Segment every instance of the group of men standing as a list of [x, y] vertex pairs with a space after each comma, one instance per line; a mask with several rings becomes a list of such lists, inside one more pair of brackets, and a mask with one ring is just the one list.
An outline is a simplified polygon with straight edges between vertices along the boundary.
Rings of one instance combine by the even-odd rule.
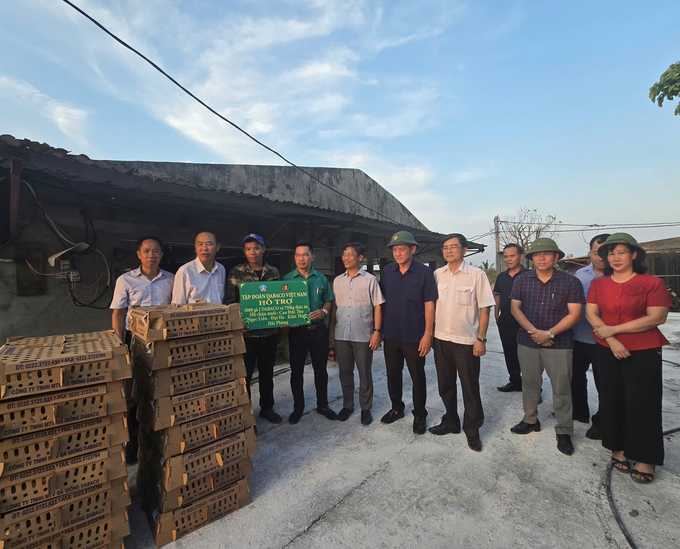
[[[471, 450], [482, 451], [479, 429], [485, 423], [479, 384], [481, 357], [485, 355], [490, 312], [493, 305], [511, 380], [498, 391], [522, 391], [525, 416], [511, 431], [522, 434], [541, 430], [537, 417], [543, 370], [547, 371], [553, 385], [558, 450], [571, 454], [573, 385], [574, 418], [587, 422], [589, 416], [585, 373], [593, 359], [591, 330], [584, 328], [574, 348], [571, 328], [582, 320], [583, 287], [602, 272], [596, 261], [581, 277], [583, 286], [577, 279], [552, 267], [563, 254], [551, 239], [538, 239], [526, 255], [537, 267], [530, 272], [520, 265], [524, 251], [516, 244], [505, 246], [504, 257], [508, 270], [499, 275], [493, 292], [484, 271], [465, 262], [469, 242], [458, 232], [444, 238], [441, 250], [447, 265], [434, 271], [413, 258], [419, 245], [411, 233], [400, 230], [387, 243], [396, 262], [385, 266], [379, 280], [361, 267], [366, 251], [360, 242], [347, 243], [341, 257], [346, 270], [332, 284], [312, 266], [315, 258], [312, 243], [299, 241], [294, 253], [296, 269], [284, 276], [283, 280], [306, 280], [309, 294], [310, 324], [288, 327], [293, 409], [287, 421], [297, 425], [305, 409], [303, 375], [307, 355], [311, 357], [317, 401], [316, 411], [330, 420], [346, 421], [354, 411], [354, 367], [358, 370], [361, 424], [370, 425], [373, 399], [372, 356], [384, 341], [387, 382], [391, 408], [380, 420], [388, 425], [404, 417], [403, 370], [405, 362], [413, 383], [413, 433], [426, 433], [426, 400], [425, 357], [433, 347], [440, 395], [446, 411], [439, 423], [428, 430], [436, 436], [464, 432]], [[144, 237], [137, 242], [140, 267], [118, 277], [112, 303], [114, 330], [129, 343], [126, 322], [128, 307], [191, 303], [203, 300], [213, 303], [238, 303], [240, 283], [282, 280], [278, 270], [264, 260], [264, 239], [253, 232], [242, 239], [246, 261], [227, 272], [214, 258], [221, 247], [215, 234], [202, 231], [195, 239], [196, 259], [180, 267], [175, 276], [159, 268], [164, 246], [157, 237]], [[253, 329], [244, 328], [248, 393], [255, 368], [259, 371], [260, 417], [276, 424], [284, 420], [274, 409], [274, 372], [280, 328]], [[344, 405], [338, 414], [329, 408], [327, 363], [330, 344], [335, 347]], [[460, 377], [464, 408], [462, 426], [457, 410], [457, 381]], [[591, 253], [607, 236], [602, 235], [591, 242]], [[133, 461], [137, 450], [133, 441], [126, 455]], [[136, 441], [134, 417], [130, 423], [131, 439]]]

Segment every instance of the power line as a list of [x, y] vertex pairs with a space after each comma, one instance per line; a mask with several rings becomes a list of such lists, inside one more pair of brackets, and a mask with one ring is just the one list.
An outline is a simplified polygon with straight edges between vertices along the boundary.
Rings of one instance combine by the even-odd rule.
[[553, 225], [557, 227], [561, 226], [580, 227], [587, 230], [591, 230], [609, 228], [650, 228], [672, 226], [680, 226], [680, 221], [659, 222], [641, 223], [632, 223], [594, 224], [563, 223], [561, 222], [527, 222], [519, 221], [499, 220], [500, 223], [526, 225]]
[[285, 162], [328, 189], [375, 214], [397, 225], [401, 225], [400, 223], [326, 184], [319, 179], [302, 168], [293, 163], [278, 152], [257, 139], [235, 123], [228, 119], [195, 95], [147, 57], [110, 31], [95, 19], [83, 10], [68, 0], [62, 1], [85, 17], [123, 46], [137, 55], [145, 61], [188, 95], [209, 111], [245, 135], [259, 145], [277, 156]]

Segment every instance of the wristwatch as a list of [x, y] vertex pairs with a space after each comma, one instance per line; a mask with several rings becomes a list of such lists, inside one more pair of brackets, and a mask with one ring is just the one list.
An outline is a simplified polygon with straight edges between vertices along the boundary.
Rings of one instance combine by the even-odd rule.
[[326, 316], [329, 314], [329, 311], [324, 308], [322, 308], [322, 310]]
[[547, 333], [550, 339], [554, 339], [555, 338], [555, 334], [550, 330], [547, 330]]
[[477, 341], [485, 344], [487, 343], [487, 339], [485, 338], [482, 339], [482, 338], [477, 337]]
[[374, 329], [374, 332], [378, 332], [382, 337], [383, 331], [382, 333], [382, 329]]

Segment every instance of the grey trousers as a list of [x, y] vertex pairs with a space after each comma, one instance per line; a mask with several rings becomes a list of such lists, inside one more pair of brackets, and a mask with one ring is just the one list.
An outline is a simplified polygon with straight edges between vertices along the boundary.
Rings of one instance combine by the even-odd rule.
[[524, 414], [523, 422], [534, 424], [538, 419], [538, 406], [541, 394], [542, 380], [542, 372], [546, 371], [552, 383], [554, 412], [557, 423], [555, 429], [557, 434], [573, 435], [572, 400], [571, 388], [573, 349], [533, 348], [518, 344], [518, 354], [522, 375], [522, 386]]
[[372, 362], [373, 352], [369, 347], [369, 343], [335, 340], [335, 347], [336, 357], [339, 368], [339, 376], [343, 393], [343, 407], [352, 410], [354, 409], [354, 366], [356, 362], [360, 383], [359, 398], [361, 410], [368, 410], [372, 408], [373, 397]]

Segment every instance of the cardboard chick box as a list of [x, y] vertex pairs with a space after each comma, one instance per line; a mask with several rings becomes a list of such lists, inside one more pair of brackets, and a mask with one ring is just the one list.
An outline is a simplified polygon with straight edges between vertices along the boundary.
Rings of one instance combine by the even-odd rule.
[[191, 304], [160, 306], [144, 306], [131, 308], [128, 317], [128, 329], [136, 336], [147, 342], [229, 331], [243, 329], [243, 324], [240, 314], [240, 308], [238, 304], [225, 305], [200, 302]]

